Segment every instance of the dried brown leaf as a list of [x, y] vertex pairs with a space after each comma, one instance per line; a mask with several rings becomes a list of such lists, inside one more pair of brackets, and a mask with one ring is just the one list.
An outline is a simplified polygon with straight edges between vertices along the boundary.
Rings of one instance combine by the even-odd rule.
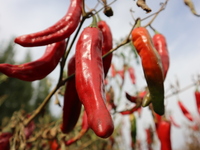
[[142, 8], [142, 9], [148, 13], [151, 12], [151, 8], [148, 7], [145, 1], [146, 0], [138, 0], [136, 4], [137, 4], [137, 6]]
[[200, 17], [200, 14], [196, 14], [198, 13], [196, 11], [193, 3], [192, 0], [184, 0], [185, 5], [187, 5], [190, 9], [191, 12], [195, 15], [199, 17]]

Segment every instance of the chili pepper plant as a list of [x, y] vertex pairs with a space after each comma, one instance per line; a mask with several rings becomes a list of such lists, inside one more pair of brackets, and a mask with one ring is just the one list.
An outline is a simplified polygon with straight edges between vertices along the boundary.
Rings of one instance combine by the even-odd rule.
[[[145, 145], [146, 149], [151, 150], [157, 146], [161, 150], [171, 150], [173, 146], [172, 136], [173, 128], [182, 128], [181, 122], [176, 122], [173, 113], [169, 113], [166, 107], [166, 102], [169, 98], [185, 90], [173, 86], [171, 94], [166, 93], [165, 83], [170, 67], [170, 53], [165, 35], [157, 31], [152, 25], [156, 18], [167, 6], [168, 0], [161, 4], [160, 9], [155, 13], [151, 13], [152, 9], [147, 4], [144, 0], [138, 0], [135, 4], [147, 14], [145, 18], [135, 17], [132, 11], [129, 13], [134, 17], [131, 21], [131, 28], [126, 37], [117, 41], [113, 35], [112, 28], [107, 21], [107, 17], [115, 17], [115, 10], [111, 9], [117, 1], [109, 2], [105, 0], [100, 1], [96, 1], [98, 5], [91, 9], [88, 6], [89, 1], [79, 0], [71, 0], [65, 15], [54, 24], [41, 31], [24, 35], [20, 35], [16, 36], [13, 42], [24, 47], [22, 48], [45, 46], [46, 50], [43, 56], [37, 60], [21, 64], [10, 64], [4, 63], [0, 64], [0, 73], [12, 78], [26, 82], [32, 82], [46, 78], [59, 66], [59, 74], [56, 85], [39, 106], [32, 112], [27, 112], [17, 109], [7, 125], [1, 126], [0, 131], [0, 149], [9, 150], [49, 149], [53, 150], [74, 149], [107, 149], [120, 150], [124, 149], [124, 136], [129, 137], [130, 142], [127, 146], [131, 149], [136, 149], [140, 150]], [[189, 123], [189, 127], [194, 131], [200, 131], [199, 116], [195, 117], [182, 102], [179, 98], [176, 105], [180, 107], [180, 112]], [[55, 119], [49, 117], [45, 110], [49, 101], [57, 96], [56, 103], [61, 111], [60, 117]], [[144, 117], [144, 111], [148, 112], [152, 124], [146, 124], [143, 129], [138, 123]], [[200, 111], [200, 96], [198, 88], [194, 93], [198, 114]], [[198, 15], [192, 6], [192, 2], [187, 1], [186, 5], [190, 8], [193, 14]], [[141, 128], [145, 137], [144, 141], [140, 140]], [[191, 87], [198, 86], [200, 82], [198, 78]], [[140, 86], [141, 75], [143, 84], [142, 89]], [[129, 124], [129, 127], [125, 128], [125, 124]], [[129, 133], [123, 134], [125, 129]]]

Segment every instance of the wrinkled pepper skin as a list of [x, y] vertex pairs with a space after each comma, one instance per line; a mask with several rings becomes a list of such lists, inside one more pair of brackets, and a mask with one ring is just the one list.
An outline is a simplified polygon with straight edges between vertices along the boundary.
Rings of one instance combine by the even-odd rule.
[[156, 129], [158, 137], [160, 141], [161, 146], [160, 150], [172, 150], [171, 139], [171, 123], [168, 121], [161, 120], [163, 121], [159, 122]]
[[166, 38], [164, 37], [165, 36], [159, 33], [158, 33], [154, 35], [152, 39], [153, 39], [153, 42], [155, 47], [159, 54], [161, 58], [163, 69], [164, 77], [165, 79], [170, 65], [169, 53], [167, 45]]
[[[104, 55], [112, 49], [113, 43], [111, 30], [107, 23], [104, 21], [102, 20], [98, 22], [98, 27], [101, 31], [103, 36], [102, 54], [103, 55]], [[111, 65], [112, 57], [112, 53], [110, 54], [103, 59], [104, 73], [106, 78], [109, 69]]]
[[[61, 129], [63, 133], [68, 133], [73, 130], [73, 129], [78, 121], [80, 115], [82, 104], [79, 99], [76, 89], [75, 82], [75, 77], [73, 77], [67, 82], [66, 82], [64, 98], [63, 115], [63, 123]], [[68, 76], [72, 75], [75, 71], [75, 55], [69, 60], [68, 65]]]
[[184, 115], [188, 120], [193, 121], [193, 119], [192, 115], [185, 106], [179, 99], [178, 102], [178, 106], [179, 106], [181, 110]]
[[151, 37], [146, 28], [140, 27], [136, 27], [138, 28], [133, 29], [132, 34], [132, 42], [136, 49], [141, 59], [143, 69], [145, 77], [148, 87], [150, 94], [151, 99], [153, 106], [155, 112], [161, 115], [165, 114], [164, 113], [164, 83], [163, 85], [164, 80], [162, 66], [161, 60], [159, 55], [155, 48], [154, 48]]
[[195, 98], [197, 110], [200, 116], [200, 92], [199, 91], [195, 91]]
[[17, 78], [21, 80], [28, 81], [32, 81], [39, 80], [44, 78], [55, 69], [63, 55], [64, 55], [66, 48], [66, 43], [64, 40], [62, 41], [48, 45], [47, 44], [46, 50], [43, 56], [40, 58], [34, 61], [18, 65], [6, 64], [7, 63], [1, 64], [0, 65], [0, 72], [8, 76], [13, 78]]
[[83, 105], [87, 114], [89, 127], [94, 131], [96, 135], [100, 137], [105, 138], [109, 137], [113, 132], [114, 128], [112, 119], [110, 114], [105, 105], [106, 97], [104, 91], [104, 75], [102, 59], [102, 39], [103, 39], [101, 31], [95, 27], [86, 27], [82, 32], [77, 43], [76, 48], [76, 67], [75, 77], [76, 83], [76, 87], [79, 98]]
[[65, 16], [62, 18], [56, 23], [50, 27], [42, 31], [25, 35], [20, 36], [16, 38], [15, 38], [14, 42], [20, 45], [25, 47], [42, 46], [61, 41], [67, 38], [74, 32], [78, 25], [80, 21], [80, 19], [82, 12], [82, 0], [71, 0], [69, 8]]

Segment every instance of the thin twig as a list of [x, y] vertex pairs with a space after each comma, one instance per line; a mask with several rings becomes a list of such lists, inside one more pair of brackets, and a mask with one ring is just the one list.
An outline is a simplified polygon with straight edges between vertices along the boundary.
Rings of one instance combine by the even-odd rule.
[[146, 27], [150, 25], [156, 18], [160, 12], [164, 10], [166, 5], [167, 5], [168, 0], [166, 0], [165, 3], [163, 3], [161, 7], [157, 12], [145, 18], [144, 18], [140, 20], [144, 20], [152, 16], [153, 15], [154, 15], [154, 16], [150, 22], [146, 25], [143, 27]]
[[191, 88], [197, 85], [200, 85], [200, 81], [196, 81], [198, 82], [195, 82], [181, 89], [177, 90], [177, 91], [170, 94], [166, 96], [165, 95], [165, 99], [170, 98], [168, 97], [174, 96], [174, 95], [185, 91], [189, 89], [190, 88]]

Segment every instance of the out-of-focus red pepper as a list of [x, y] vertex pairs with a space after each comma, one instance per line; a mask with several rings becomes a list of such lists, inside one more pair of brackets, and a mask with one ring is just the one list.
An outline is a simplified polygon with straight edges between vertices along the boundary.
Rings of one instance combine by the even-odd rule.
[[135, 73], [133, 67], [128, 67], [128, 71], [132, 84], [135, 84], [136, 82]]
[[33, 134], [33, 130], [34, 131], [36, 126], [35, 125], [34, 121], [32, 121], [25, 127], [24, 131], [26, 139], [27, 139]]
[[136, 111], [140, 109], [141, 108], [137, 106], [133, 106], [131, 109], [119, 112], [119, 113], [123, 115], [127, 115], [131, 114]]
[[[80, 101], [76, 90], [75, 81], [75, 77], [72, 77], [66, 84], [64, 98], [63, 117], [62, 115], [63, 121], [61, 128], [62, 132], [64, 133], [68, 133], [73, 130], [73, 129], [77, 122], [79, 118], [81, 110], [81, 107], [82, 105]], [[69, 60], [68, 65], [68, 76], [72, 75], [75, 71], [75, 55]]]
[[[99, 18], [100, 20], [98, 22], [98, 27], [101, 31], [103, 36], [102, 54], [103, 55], [104, 55], [112, 49], [113, 43], [111, 42], [113, 42], [111, 30], [107, 23]], [[109, 54], [109, 55], [104, 58], [103, 59], [104, 73], [106, 78], [109, 69], [111, 65], [112, 57], [112, 53]]]
[[12, 136], [12, 133], [8, 132], [3, 132], [5, 133], [1, 133], [0, 136], [0, 149], [3, 150], [10, 150], [10, 146], [9, 141]]
[[106, 98], [107, 102], [108, 110], [114, 109], [115, 110], [117, 106], [115, 105], [114, 100], [114, 92], [112, 87], [110, 87], [108, 91], [106, 93]]
[[195, 98], [197, 110], [200, 116], [200, 92], [199, 91], [195, 91]]
[[66, 141], [65, 144], [69, 146], [70, 145], [74, 143], [78, 140], [87, 132], [89, 128], [87, 116], [86, 112], [84, 110], [82, 118], [81, 131], [78, 133], [79, 134], [74, 137]]
[[21, 80], [28, 81], [32, 81], [39, 80], [45, 78], [48, 74], [52, 72], [58, 64], [60, 60], [64, 54], [66, 49], [66, 43], [65, 41], [62, 41], [48, 45], [45, 52], [43, 56], [37, 60], [19, 65], [4, 64], [0, 64], [0, 72], [7, 75], [7, 76], [20, 79]]
[[116, 70], [115, 66], [113, 65], [115, 64], [111, 64], [111, 77], [115, 77], [117, 73]]
[[169, 116], [169, 117], [169, 118], [172, 124], [173, 125], [178, 128], [182, 127], [178, 124], [177, 124], [172, 115]]
[[188, 120], [193, 121], [193, 119], [192, 115], [188, 110], [179, 99], [178, 101], [178, 106], [179, 106], [181, 110], [184, 115]]
[[102, 41], [103, 37], [101, 31], [99, 30], [94, 22], [91, 27], [86, 27], [82, 32], [78, 40], [76, 47], [76, 66], [75, 64], [76, 70], [75, 74], [76, 86], [77, 92], [80, 100], [84, 106], [88, 119], [88, 123], [90, 127], [95, 133], [98, 137], [106, 138], [110, 136], [113, 132], [114, 128], [112, 119], [110, 114], [107, 108], [105, 103], [106, 99], [104, 87], [104, 75], [102, 59]]
[[148, 150], [152, 150], [153, 136], [153, 132], [151, 127], [150, 127], [146, 129], [145, 130], [146, 136], [146, 140], [148, 148]]
[[133, 96], [129, 95], [126, 91], [125, 95], [126, 93], [126, 97], [130, 102], [135, 103], [136, 103], [137, 97], [138, 96]]
[[41, 46], [47, 45], [53, 43], [61, 41], [67, 38], [74, 32], [78, 25], [80, 21], [80, 19], [82, 12], [82, 0], [71, 0], [71, 2], [68, 10], [65, 16], [52, 26], [42, 31], [30, 34], [20, 36], [15, 39], [15, 43], [19, 44], [26, 47]]
[[119, 73], [119, 75], [122, 79], [123, 80], [124, 80], [125, 70], [123, 69], [122, 70], [118, 70], [117, 73], [118, 75]]
[[165, 38], [164, 35], [161, 34], [156, 32], [156, 33], [153, 37], [153, 42], [155, 47], [159, 54], [161, 58], [163, 68], [164, 78], [165, 79], [169, 68], [170, 62], [169, 56], [169, 52], [167, 47], [167, 43]]
[[[147, 83], [150, 96], [153, 106], [154, 111], [159, 114], [162, 115], [164, 114], [164, 78], [163, 74], [162, 63], [160, 57], [153, 44], [152, 41], [151, 37], [147, 29], [143, 27], [139, 27], [135, 26], [137, 27], [133, 29], [132, 34], [132, 42], [136, 49], [141, 59], [142, 63], [142, 65], [145, 77]], [[139, 19], [138, 24], [140, 21]]]
[[55, 140], [49, 141], [50, 149], [53, 150], [61, 150], [59, 145], [57, 141], [58, 140], [53, 139]]
[[162, 121], [158, 123], [157, 128], [157, 134], [160, 141], [161, 146], [160, 150], [172, 150], [171, 139], [171, 123], [169, 121], [163, 120]]

